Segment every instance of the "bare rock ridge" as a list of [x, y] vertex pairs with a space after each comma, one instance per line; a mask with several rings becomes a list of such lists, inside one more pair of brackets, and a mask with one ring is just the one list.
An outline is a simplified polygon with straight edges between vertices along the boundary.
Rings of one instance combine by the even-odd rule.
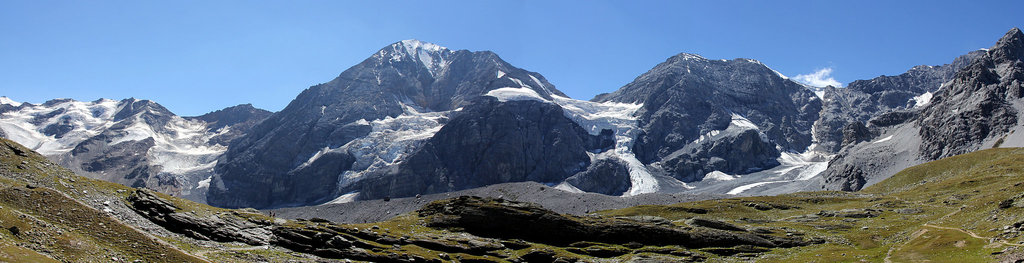
[[1024, 142], [1014, 134], [1022, 128], [1019, 116], [1024, 95], [1024, 64], [1020, 55], [1024, 52], [1024, 36], [1019, 29], [1013, 28], [991, 48], [978, 54], [937, 91], [927, 104], [910, 110], [879, 115], [869, 122], [876, 125], [868, 126], [873, 139], [845, 146], [831, 162], [824, 174], [825, 189], [853, 191], [887, 178], [901, 169], [928, 161], [979, 150], [985, 147], [1022, 146]]

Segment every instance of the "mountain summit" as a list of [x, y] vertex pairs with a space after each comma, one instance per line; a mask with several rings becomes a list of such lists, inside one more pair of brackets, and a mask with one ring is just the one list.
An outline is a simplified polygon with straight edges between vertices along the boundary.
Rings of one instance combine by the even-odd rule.
[[[217, 167], [218, 176], [213, 182], [208, 201], [215, 205], [231, 207], [262, 207], [313, 203], [332, 196], [338, 185], [341, 174], [354, 168], [364, 169], [393, 163], [407, 151], [413, 150], [447, 121], [448, 115], [493, 90], [507, 88], [527, 90], [549, 100], [553, 95], [565, 96], [541, 75], [514, 67], [490, 51], [471, 52], [466, 50], [453, 51], [438, 45], [414, 40], [405, 40], [388, 45], [360, 63], [346, 70], [329, 82], [310, 87], [297, 96], [285, 109], [272, 115], [246, 135], [233, 143]], [[359, 138], [381, 141], [358, 149], [341, 147]], [[378, 133], [392, 128], [404, 129], [412, 134]]]

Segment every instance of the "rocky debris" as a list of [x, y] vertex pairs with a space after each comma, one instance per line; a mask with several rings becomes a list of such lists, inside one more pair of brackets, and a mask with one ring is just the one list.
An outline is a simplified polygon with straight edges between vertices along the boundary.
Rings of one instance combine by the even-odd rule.
[[918, 115], [918, 111], [908, 110], [904, 110], [902, 111], [895, 111], [882, 114], [870, 119], [868, 122], [873, 126], [880, 127], [885, 127], [892, 126], [900, 124], [905, 123], [914, 119]]
[[586, 255], [601, 258], [608, 258], [620, 256], [632, 252], [628, 249], [608, 246], [589, 246], [591, 247], [579, 248], [567, 248], [566, 251], [573, 253], [582, 255]]
[[817, 215], [824, 217], [832, 217], [855, 218], [865, 218], [876, 217], [881, 214], [881, 210], [869, 209], [844, 209], [837, 211], [820, 211]]
[[802, 215], [794, 216], [782, 219], [783, 221], [796, 222], [811, 222], [819, 220], [821, 216], [814, 214], [809, 214], [805, 215]]
[[616, 217], [616, 219], [623, 219], [630, 220], [638, 222], [666, 226], [673, 226], [672, 221], [661, 217], [655, 216], [630, 216], [628, 217]]
[[645, 245], [677, 245], [690, 248], [735, 246], [744, 244], [761, 247], [789, 247], [806, 245], [810, 242], [797, 238], [783, 238], [709, 229], [699, 230], [688, 230], [620, 219], [606, 218], [577, 217], [561, 215], [528, 203], [515, 202], [498, 199], [462, 196], [452, 199], [434, 202], [417, 211], [419, 215], [425, 218], [428, 227], [457, 229], [476, 235], [501, 239], [515, 238], [536, 242], [563, 246], [582, 241], [589, 241], [610, 244], [626, 244], [634, 242]]
[[578, 260], [559, 256], [555, 252], [548, 250], [542, 250], [538, 249], [536, 250], [532, 250], [513, 260], [513, 262], [529, 262], [552, 263], [564, 263], [575, 262]]
[[696, 227], [703, 227], [731, 231], [746, 231], [746, 230], [737, 226], [721, 221], [712, 219], [700, 218], [696, 217], [685, 220], [685, 224]]
[[739, 245], [741, 246], [729, 247], [723, 247], [709, 248], [701, 249], [701, 251], [723, 256], [734, 256], [743, 253], [749, 253], [753, 254], [766, 252], [770, 249], [747, 245]]
[[859, 122], [852, 122], [843, 128], [843, 136], [842, 145], [850, 145], [869, 140], [875, 136], [863, 123]]
[[893, 210], [893, 211], [899, 214], [917, 214], [922, 213], [925, 211], [923, 209], [917, 208], [900, 208], [898, 209]]
[[750, 202], [752, 203], [747, 203], [746, 206], [759, 210], [764, 211], [775, 209], [785, 210], [794, 209], [799, 209], [799, 207], [796, 207], [784, 204], [769, 203], [755, 202]]
[[161, 226], [173, 231], [180, 231], [184, 234], [202, 240], [211, 240], [225, 242], [241, 242], [253, 245], [265, 245], [270, 243], [273, 234], [267, 229], [272, 222], [257, 220], [248, 220], [232, 215], [219, 214], [204, 216], [197, 215], [193, 212], [178, 212], [179, 208], [170, 202], [157, 196], [152, 190], [144, 189], [138, 189], [128, 197], [129, 206], [135, 211]]

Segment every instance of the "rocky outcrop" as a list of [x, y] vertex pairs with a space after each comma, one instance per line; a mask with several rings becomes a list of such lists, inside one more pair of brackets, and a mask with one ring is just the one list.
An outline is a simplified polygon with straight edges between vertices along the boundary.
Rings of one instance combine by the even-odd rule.
[[752, 129], [747, 129], [733, 136], [727, 136], [714, 140], [707, 140], [697, 144], [691, 144], [677, 151], [683, 153], [667, 156], [663, 162], [663, 166], [675, 177], [683, 181], [700, 181], [707, 173], [718, 171], [730, 174], [744, 174], [769, 168], [779, 165], [777, 159], [780, 154], [774, 143], [766, 139], [759, 131]]
[[562, 246], [581, 241], [587, 241], [611, 244], [626, 244], [632, 242], [653, 246], [677, 245], [689, 248], [722, 247], [731, 247], [739, 245], [748, 245], [760, 247], [787, 247], [808, 245], [809, 241], [800, 239], [705, 229], [706, 230], [688, 230], [675, 227], [636, 222], [632, 220], [578, 217], [561, 215], [528, 203], [521, 203], [506, 200], [463, 196], [455, 199], [433, 202], [417, 212], [422, 217], [427, 217], [427, 226], [443, 228], [455, 228], [480, 236], [508, 239], [513, 238], [536, 242]]
[[[640, 161], [646, 164], [663, 161], [671, 164], [662, 166], [671, 174], [682, 181], [700, 180], [705, 173], [715, 170], [742, 173], [772, 167], [779, 150], [802, 152], [811, 144], [810, 130], [821, 109], [821, 100], [805, 87], [785, 78], [759, 62], [747, 59], [721, 60], [709, 60], [697, 55], [683, 53], [672, 57], [613, 93], [599, 95], [592, 101], [605, 102], [644, 103], [637, 115], [642, 132], [637, 137], [633, 150]], [[680, 149], [702, 144], [697, 140], [727, 129], [739, 119], [749, 121], [751, 126], [765, 135], [765, 140], [759, 140], [757, 134], [741, 134], [726, 141], [706, 144], [699, 151], [679, 153]], [[749, 154], [742, 150], [732, 147], [745, 147]]]
[[584, 170], [566, 179], [566, 182], [583, 191], [592, 192], [616, 196], [620, 195], [629, 189], [631, 185], [629, 171], [626, 164], [617, 159], [598, 159]]
[[377, 199], [387, 197], [404, 197], [466, 189], [500, 183], [530, 181], [546, 183], [559, 183], [585, 169], [590, 163], [589, 151], [598, 151], [609, 147], [610, 142], [590, 134], [564, 115], [562, 108], [555, 104], [529, 100], [501, 102], [491, 97], [482, 97], [458, 113], [416, 152], [397, 167], [396, 171], [361, 180], [349, 186], [342, 186], [342, 193], [360, 192], [359, 199]]
[[1013, 102], [1019, 101], [1024, 95], [1024, 63], [1021, 56], [1024, 52], [1024, 34], [1015, 27], [1003, 37], [984, 55], [959, 72], [946, 89], [933, 99], [933, 103], [924, 109], [918, 122], [921, 127], [920, 131], [923, 141], [920, 152], [928, 161], [977, 150], [980, 141], [1007, 133], [1010, 128], [1018, 124], [1018, 109], [1013, 106]]
[[173, 231], [177, 231], [194, 238], [204, 240], [211, 240], [223, 242], [241, 242], [253, 245], [265, 245], [270, 243], [272, 239], [272, 234], [268, 227], [274, 223], [265, 220], [251, 219], [247, 220], [237, 215], [222, 215], [218, 214], [202, 216], [191, 212], [177, 212], [181, 209], [169, 201], [158, 196], [150, 190], [140, 189], [128, 197], [129, 205], [133, 210], [161, 226]]

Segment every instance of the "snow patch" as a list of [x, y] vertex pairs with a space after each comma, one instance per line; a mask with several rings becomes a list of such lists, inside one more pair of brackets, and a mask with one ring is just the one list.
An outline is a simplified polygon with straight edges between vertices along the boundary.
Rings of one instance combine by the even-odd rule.
[[445, 121], [452, 112], [457, 112], [458, 110], [439, 112], [422, 112], [414, 107], [403, 104], [404, 113], [398, 116], [370, 121], [371, 131], [367, 136], [353, 140], [342, 146], [334, 149], [325, 148], [315, 154], [305, 163], [296, 169], [304, 168], [326, 153], [336, 151], [347, 152], [357, 159], [350, 170], [342, 173], [339, 177], [339, 186], [344, 186], [360, 180], [368, 173], [393, 165], [402, 161], [404, 157], [412, 153], [442, 128]]
[[573, 193], [583, 193], [586, 191], [581, 190], [567, 182], [563, 182], [554, 187], [554, 188], [560, 190]]
[[914, 108], [922, 107], [930, 103], [931, 100], [933, 96], [933, 93], [929, 91], [917, 96], [913, 97], [913, 99], [915, 103]]
[[350, 193], [344, 194], [334, 199], [323, 204], [323, 205], [330, 204], [340, 204], [352, 202], [358, 197], [359, 193], [360, 192], [352, 192]]
[[549, 102], [535, 91], [529, 88], [524, 87], [518, 88], [506, 87], [504, 88], [495, 89], [490, 91], [485, 95], [497, 98], [501, 102], [513, 101], [526, 100], [534, 100], [544, 102]]
[[212, 176], [198, 182], [196, 187], [194, 188], [198, 189], [203, 188], [208, 188], [212, 180]]
[[505, 76], [506, 74], [506, 73], [500, 70], [498, 70], [497, 73], [497, 78], [499, 79]]
[[11, 105], [17, 107], [21, 105], [23, 103], [14, 101], [13, 100], [5, 96], [0, 96], [0, 104], [4, 104]]
[[[605, 129], [612, 130], [615, 135], [615, 146], [611, 153], [613, 157], [626, 163], [630, 174], [631, 188], [622, 195], [629, 196], [657, 192], [661, 188], [658, 181], [651, 173], [645, 165], [640, 162], [632, 151], [632, 145], [640, 131], [634, 113], [641, 108], [643, 104], [636, 104], [607, 102], [601, 103], [578, 100], [552, 95], [552, 101], [562, 107], [566, 116], [588, 131], [591, 135], [596, 135]], [[689, 187], [684, 184], [683, 187]]]
[[889, 135], [889, 136], [883, 138], [872, 142], [872, 144], [875, 144], [885, 142], [891, 140], [893, 137], [893, 135]]
[[737, 195], [745, 191], [753, 188], [756, 187], [769, 184], [783, 182], [788, 182], [786, 181], [769, 181], [765, 182], [761, 182], [749, 184], [738, 187], [735, 188], [727, 192], [726, 194], [731, 195]]
[[730, 175], [716, 170], [706, 174], [702, 180], [703, 181], [728, 181], [736, 179], [736, 176]]

